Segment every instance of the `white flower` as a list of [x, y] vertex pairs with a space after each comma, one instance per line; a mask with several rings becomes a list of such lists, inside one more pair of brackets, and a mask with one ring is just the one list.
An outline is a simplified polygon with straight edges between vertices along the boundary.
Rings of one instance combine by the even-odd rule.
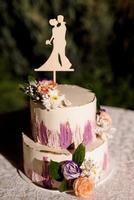
[[96, 126], [95, 131], [96, 135], [100, 137], [105, 140], [106, 138], [111, 139], [112, 139], [114, 134], [116, 131], [117, 130], [113, 127], [104, 127]]
[[60, 95], [58, 94], [58, 90], [54, 89], [56, 90], [49, 90], [48, 94], [52, 109], [59, 107], [62, 107], [63, 102], [64, 98], [64, 95]]
[[61, 95], [60, 98], [61, 101], [64, 101], [65, 100], [65, 96], [63, 95]]
[[81, 176], [88, 176], [92, 177], [92, 178], [96, 183], [99, 178], [101, 173], [101, 170], [99, 166], [96, 166], [98, 165], [91, 160], [88, 160], [83, 162], [81, 167], [82, 171]]
[[37, 100], [41, 99], [37, 96], [36, 99]]
[[52, 108], [53, 109], [61, 106], [59, 105], [62, 105], [62, 102], [59, 96], [51, 96], [50, 99], [51, 104]]
[[58, 96], [58, 90], [54, 89], [54, 90], [49, 89], [48, 94], [50, 97], [54, 97]]
[[69, 100], [64, 97], [64, 101], [63, 99], [65, 106], [71, 106], [71, 102]]
[[84, 161], [81, 166], [82, 171], [81, 175], [84, 176], [90, 176], [91, 171], [90, 173], [90, 171], [92, 166], [91, 160], [87, 160], [89, 161]]
[[[49, 89], [47, 93], [46, 94], [42, 94], [42, 103], [45, 108], [49, 110], [52, 109], [58, 108], [58, 107], [62, 108], [65, 104], [65, 99], [66, 101], [68, 100], [66, 100], [64, 95], [59, 95], [59, 91], [56, 89]], [[70, 102], [68, 101], [69, 106], [70, 104]]]
[[42, 101], [43, 106], [48, 110], [52, 109], [51, 108], [51, 104], [49, 99], [47, 98], [43, 98]]

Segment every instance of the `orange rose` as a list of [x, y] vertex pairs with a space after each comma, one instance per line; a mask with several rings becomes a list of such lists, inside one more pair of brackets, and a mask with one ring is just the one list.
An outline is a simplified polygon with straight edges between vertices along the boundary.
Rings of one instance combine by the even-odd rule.
[[49, 89], [53, 89], [58, 85], [56, 83], [52, 81], [48, 81], [48, 87]]
[[48, 92], [48, 88], [46, 88], [46, 86], [39, 85], [37, 89], [38, 92], [42, 94], [47, 94]]
[[81, 197], [87, 198], [92, 192], [94, 188], [94, 184], [92, 180], [90, 179], [92, 178], [86, 177], [81, 177], [77, 178], [74, 182], [74, 186], [73, 184], [75, 194], [76, 196]]

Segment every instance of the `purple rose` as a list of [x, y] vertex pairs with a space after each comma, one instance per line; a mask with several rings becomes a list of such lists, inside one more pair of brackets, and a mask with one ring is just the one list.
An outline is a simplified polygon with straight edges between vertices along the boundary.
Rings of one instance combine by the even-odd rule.
[[63, 171], [63, 174], [66, 180], [74, 179], [79, 177], [81, 173], [81, 170], [79, 166], [73, 161], [65, 161], [65, 162], [62, 167]]

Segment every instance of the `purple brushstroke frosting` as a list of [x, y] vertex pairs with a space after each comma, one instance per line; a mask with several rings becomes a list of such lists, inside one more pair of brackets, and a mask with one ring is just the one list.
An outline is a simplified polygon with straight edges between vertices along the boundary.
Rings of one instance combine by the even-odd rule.
[[52, 181], [49, 175], [49, 163], [46, 158], [43, 158], [43, 162], [44, 160], [42, 168], [42, 173], [43, 181], [42, 182], [44, 187], [48, 189], [51, 189], [52, 187]]
[[43, 120], [40, 124], [38, 135], [40, 143], [46, 145], [47, 145], [48, 141], [47, 133], [47, 129], [45, 125], [43, 124]]
[[90, 122], [88, 121], [86, 125], [85, 125], [83, 137], [83, 143], [86, 145], [92, 142], [92, 138], [93, 138], [92, 134], [92, 130]]
[[66, 124], [60, 124], [60, 144], [61, 148], [65, 149], [66, 148], [72, 143], [72, 132], [70, 127], [69, 122], [64, 123]]

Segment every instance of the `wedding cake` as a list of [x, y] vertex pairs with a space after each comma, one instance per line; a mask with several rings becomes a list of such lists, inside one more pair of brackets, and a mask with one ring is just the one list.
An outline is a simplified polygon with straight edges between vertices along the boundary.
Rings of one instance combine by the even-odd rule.
[[[66, 44], [65, 39], [66, 28], [63, 16], [59, 15], [56, 19], [49, 20], [50, 25], [53, 26], [51, 39], [46, 41], [46, 44], [53, 45], [53, 50], [48, 60], [39, 68], [35, 71], [53, 71], [53, 80], [41, 80], [37, 81], [29, 76], [29, 83], [20, 87], [30, 98], [31, 119], [32, 133], [32, 137], [23, 134], [23, 151], [24, 169], [25, 173], [32, 181], [34, 183], [48, 189], [58, 189], [61, 191], [73, 190], [77, 197], [86, 197], [91, 193], [93, 189], [106, 175], [109, 168], [109, 159], [108, 150], [107, 133], [111, 126], [112, 122], [110, 117], [106, 110], [100, 109], [99, 112], [96, 108], [96, 102], [97, 100], [94, 92], [76, 85], [62, 84], [56, 84], [56, 71], [73, 71], [71, 64], [65, 55], [65, 48]], [[57, 41], [60, 36], [60, 43], [57, 43]], [[60, 23], [60, 27], [56, 25]]]

